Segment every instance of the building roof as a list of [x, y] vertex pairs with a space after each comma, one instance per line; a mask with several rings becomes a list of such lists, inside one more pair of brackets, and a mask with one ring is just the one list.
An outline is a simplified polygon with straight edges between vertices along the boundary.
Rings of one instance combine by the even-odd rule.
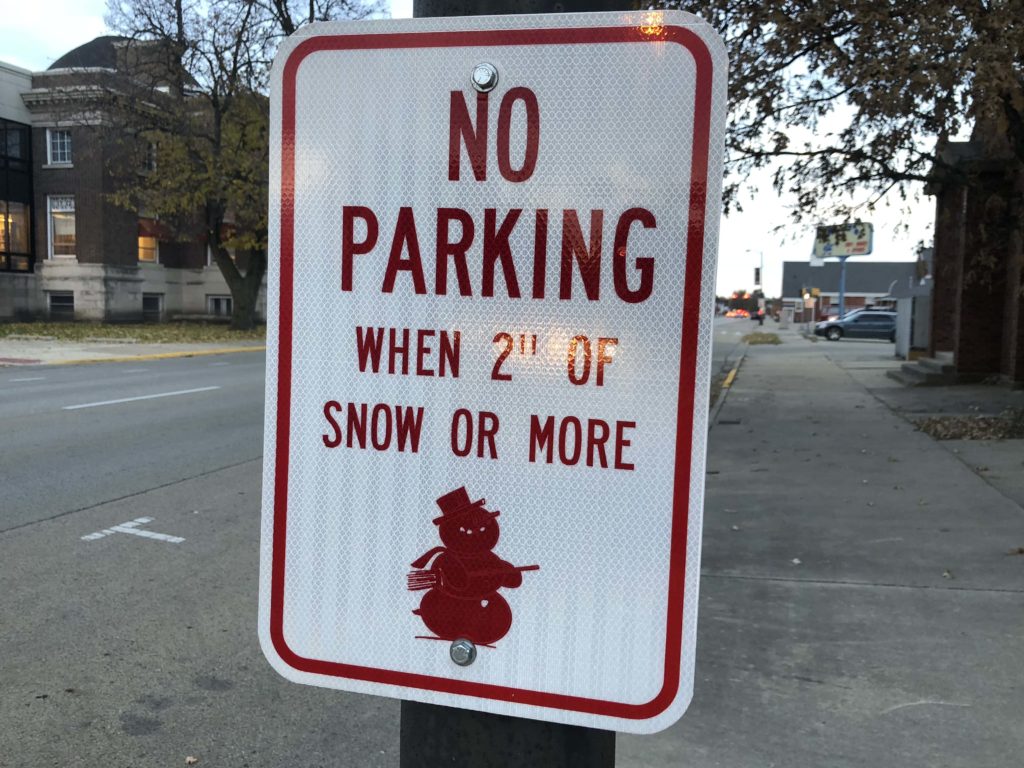
[[[845, 289], [847, 293], [886, 295], [895, 281], [903, 283], [916, 276], [916, 263], [911, 261], [903, 262], [876, 262], [860, 261], [851, 257], [847, 262]], [[785, 261], [783, 267], [782, 298], [799, 298], [803, 287], [816, 287], [823, 293], [839, 293], [840, 262], [826, 262], [823, 266], [813, 267], [806, 261], [795, 262]]]
[[129, 39], [122, 36], [101, 36], [66, 53], [55, 61], [48, 69], [51, 70], [71, 68], [98, 68], [117, 69], [117, 57], [115, 44]]

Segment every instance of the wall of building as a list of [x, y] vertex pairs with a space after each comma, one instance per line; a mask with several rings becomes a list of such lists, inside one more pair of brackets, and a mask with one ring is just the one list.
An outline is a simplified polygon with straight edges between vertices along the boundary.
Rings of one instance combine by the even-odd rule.
[[[49, 293], [71, 293], [74, 297], [75, 319], [80, 321], [141, 322], [143, 318], [143, 294], [156, 294], [163, 297], [163, 321], [179, 317], [208, 316], [208, 296], [230, 296], [230, 290], [217, 267], [193, 269], [168, 269], [160, 265], [144, 264], [134, 267], [100, 264], [83, 264], [69, 259], [37, 262], [36, 274], [0, 274], [0, 320], [46, 320], [49, 316]], [[257, 315], [261, 321], [266, 319], [266, 287], [264, 283], [257, 306]]]
[[21, 93], [31, 88], [31, 72], [0, 61], [0, 117], [22, 123], [31, 124], [31, 114], [22, 101]]
[[137, 216], [110, 203], [106, 196], [109, 191], [104, 188], [106, 147], [94, 128], [86, 125], [58, 126], [72, 133], [72, 165], [52, 165], [47, 162], [47, 129], [59, 127], [55, 124], [42, 127], [33, 126], [33, 145], [35, 200], [35, 232], [38, 259], [48, 258], [50, 249], [48, 197], [69, 195], [74, 197], [76, 225], [76, 257], [80, 264], [113, 264], [132, 267], [137, 261]]
[[[209, 297], [230, 297], [230, 291], [217, 266], [209, 265], [201, 217], [174, 230], [159, 222], [146, 221], [147, 232], [160, 236], [158, 263], [139, 262], [139, 213], [116, 205], [110, 200], [116, 184], [113, 163], [123, 156], [124, 150], [117, 127], [101, 114], [104, 85], [116, 85], [117, 72], [100, 66], [33, 73], [0, 63], [0, 116], [31, 126], [33, 191], [23, 202], [33, 202], [32, 236], [36, 255], [35, 274], [0, 273], [0, 320], [47, 319], [50, 313], [50, 296], [56, 292], [73, 295], [75, 320], [137, 322], [143, 319], [143, 296], [160, 295], [163, 319], [210, 315]], [[75, 256], [50, 258], [50, 220], [48, 202], [49, 196], [73, 196], [75, 204]], [[72, 142], [71, 164], [50, 164], [48, 156], [48, 129], [70, 130]], [[266, 318], [265, 284], [256, 308], [260, 319]]]

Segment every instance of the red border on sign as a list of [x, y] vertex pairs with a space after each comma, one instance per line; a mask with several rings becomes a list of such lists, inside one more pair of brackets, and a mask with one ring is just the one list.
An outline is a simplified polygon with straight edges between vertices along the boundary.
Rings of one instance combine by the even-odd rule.
[[[680, 683], [689, 492], [691, 477], [691, 450], [702, 272], [712, 94], [713, 60], [704, 42], [695, 32], [680, 26], [659, 27], [612, 27], [338, 35], [315, 37], [303, 41], [288, 55], [283, 72], [281, 149], [280, 274], [276, 451], [271, 579], [270, 638], [281, 660], [297, 671], [405, 687], [634, 720], [648, 720], [665, 711], [675, 699]], [[305, 658], [292, 651], [284, 637], [284, 608], [292, 364], [294, 235], [296, 78], [300, 64], [310, 55], [320, 51], [399, 49], [481, 46], [560, 45], [623, 43], [663, 44], [667, 42], [683, 45], [696, 61], [696, 83], [684, 297], [668, 595], [665, 669], [661, 691], [647, 703], [631, 704]]]

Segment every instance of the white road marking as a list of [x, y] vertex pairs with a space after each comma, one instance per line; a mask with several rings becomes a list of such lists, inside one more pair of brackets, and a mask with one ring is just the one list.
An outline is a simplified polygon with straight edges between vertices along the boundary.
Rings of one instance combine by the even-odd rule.
[[138, 373], [145, 372], [149, 369], [144, 368], [141, 368], [137, 369], [128, 369], [121, 372], [123, 373]]
[[123, 533], [177, 544], [186, 540], [182, 537], [173, 536], [141, 529], [138, 526], [152, 522], [154, 518], [146, 517], [141, 517], [134, 520], [119, 524], [81, 537], [83, 541], [94, 541], [116, 533]]
[[208, 364], [211, 366], [227, 366], [231, 364], [227, 362], [226, 362], [213, 362]]
[[22, 378], [17, 378], [9, 379], [9, 382], [31, 382], [36, 381], [45, 380], [46, 377], [26, 377]]
[[221, 388], [220, 386], [211, 386], [206, 387], [145, 395], [133, 397], [66, 406], [61, 409], [66, 410], [74, 410], [95, 407], [152, 399], [168, 397], [203, 392], [217, 390]]

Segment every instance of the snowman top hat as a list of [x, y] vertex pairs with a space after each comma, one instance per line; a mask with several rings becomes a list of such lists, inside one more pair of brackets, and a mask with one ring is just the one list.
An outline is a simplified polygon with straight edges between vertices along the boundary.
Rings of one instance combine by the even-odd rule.
[[438, 526], [442, 521], [451, 520], [467, 513], [475, 511], [492, 518], [501, 515], [499, 511], [492, 512], [485, 509], [486, 499], [481, 499], [475, 502], [471, 501], [467, 489], [463, 486], [438, 498], [436, 502], [441, 510], [443, 515], [431, 521]]

